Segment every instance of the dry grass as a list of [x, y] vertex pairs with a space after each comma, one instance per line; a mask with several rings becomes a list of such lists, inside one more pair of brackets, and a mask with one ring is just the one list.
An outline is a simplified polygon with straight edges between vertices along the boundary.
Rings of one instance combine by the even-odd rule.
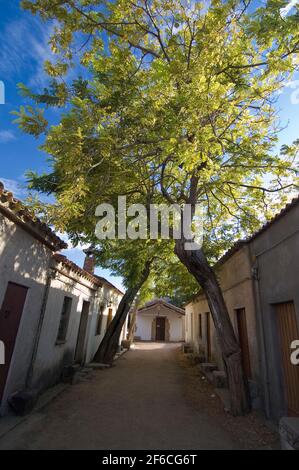
[[256, 411], [251, 412], [248, 416], [234, 417], [224, 410], [223, 403], [215, 393], [213, 386], [207, 381], [199, 371], [199, 367], [190, 363], [186, 356], [180, 352], [178, 359], [181, 366], [185, 370], [184, 393], [187, 400], [194, 408], [199, 409], [217, 421], [218, 425], [231, 434], [232, 438], [240, 443], [240, 447], [244, 449], [279, 449], [279, 435], [267, 425], [262, 415]]

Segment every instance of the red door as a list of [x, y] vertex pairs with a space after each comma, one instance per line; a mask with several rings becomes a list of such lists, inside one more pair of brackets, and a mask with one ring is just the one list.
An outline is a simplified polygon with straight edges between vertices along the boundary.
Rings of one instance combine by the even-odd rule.
[[9, 282], [7, 288], [0, 312], [0, 341], [4, 342], [5, 350], [5, 364], [0, 366], [0, 401], [1, 401], [3, 394], [13, 352], [19, 325], [25, 302], [28, 289], [26, 287], [13, 283]]
[[156, 340], [159, 341], [165, 341], [165, 317], [156, 317]]
[[251, 379], [251, 368], [250, 357], [248, 337], [247, 328], [246, 315], [245, 308], [241, 308], [236, 310], [237, 319], [237, 323], [239, 342], [241, 350], [243, 370], [247, 379]]
[[89, 313], [90, 303], [86, 301], [83, 301], [82, 311], [81, 316], [78, 334], [77, 343], [75, 354], [75, 362], [78, 363], [83, 363], [85, 354], [85, 343], [86, 335], [88, 320]]
[[289, 302], [276, 305], [276, 310], [278, 318], [278, 326], [280, 342], [280, 349], [283, 369], [284, 385], [285, 398], [287, 403], [288, 411], [288, 415], [299, 417], [299, 365], [293, 365], [290, 360], [291, 350], [290, 346], [292, 341], [299, 338], [299, 330], [296, 318], [295, 306], [293, 302]]

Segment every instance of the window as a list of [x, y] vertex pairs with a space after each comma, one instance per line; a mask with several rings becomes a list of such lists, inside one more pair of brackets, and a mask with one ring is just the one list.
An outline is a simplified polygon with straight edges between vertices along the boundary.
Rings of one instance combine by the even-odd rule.
[[198, 328], [199, 338], [202, 338], [202, 316], [200, 313], [198, 316]]
[[104, 307], [102, 304], [99, 309], [97, 325], [96, 331], [96, 335], [100, 335], [101, 334], [102, 324], [103, 317]]
[[72, 298], [65, 296], [64, 299], [61, 315], [59, 329], [58, 328], [57, 342], [64, 342], [66, 339], [67, 330], [68, 326], [71, 309], [72, 303]]

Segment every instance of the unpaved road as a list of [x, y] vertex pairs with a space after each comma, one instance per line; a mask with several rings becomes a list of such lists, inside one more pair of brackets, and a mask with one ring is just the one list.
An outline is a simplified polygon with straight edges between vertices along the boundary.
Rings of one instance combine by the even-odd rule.
[[67, 389], [39, 413], [35, 413], [0, 440], [0, 449], [217, 449], [238, 449], [238, 444], [224, 428], [220, 427], [218, 422], [202, 410], [195, 408], [186, 398], [184, 391], [184, 383], [187, 372], [178, 361], [179, 344], [151, 343], [138, 343], [135, 348], [121, 357], [111, 369], [93, 371], [86, 379]]

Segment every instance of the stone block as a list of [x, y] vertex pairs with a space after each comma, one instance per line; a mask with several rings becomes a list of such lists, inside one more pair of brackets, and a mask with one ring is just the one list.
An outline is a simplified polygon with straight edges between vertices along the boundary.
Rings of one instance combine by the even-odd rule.
[[223, 371], [215, 371], [214, 369], [213, 374], [213, 385], [217, 388], [227, 388], [228, 386], [228, 382], [226, 373]]
[[34, 389], [26, 389], [13, 394], [8, 398], [8, 402], [10, 406], [17, 416], [22, 416], [26, 415], [32, 411], [37, 401], [38, 397], [38, 391]]
[[206, 363], [201, 363], [201, 368], [204, 373], [211, 373], [216, 370], [218, 369], [218, 368], [217, 364], [213, 363], [209, 363], [205, 362]]
[[189, 354], [193, 353], [193, 349], [191, 345], [187, 344], [185, 344], [181, 347], [183, 348], [183, 353], [188, 354]]
[[61, 381], [64, 383], [68, 383], [72, 384], [73, 383], [76, 372], [80, 369], [80, 366], [78, 365], [71, 365], [63, 367], [61, 374]]
[[281, 442], [281, 450], [299, 450], [299, 418], [293, 417], [282, 417], [279, 423], [279, 430]]
[[121, 347], [122, 345], [122, 348], [126, 349], [130, 349], [131, 345], [131, 341], [127, 340], [122, 340]]
[[194, 353], [190, 353], [188, 359], [189, 357], [190, 362], [195, 365], [198, 364], [205, 362], [205, 360], [206, 360], [204, 356], [199, 354]]

